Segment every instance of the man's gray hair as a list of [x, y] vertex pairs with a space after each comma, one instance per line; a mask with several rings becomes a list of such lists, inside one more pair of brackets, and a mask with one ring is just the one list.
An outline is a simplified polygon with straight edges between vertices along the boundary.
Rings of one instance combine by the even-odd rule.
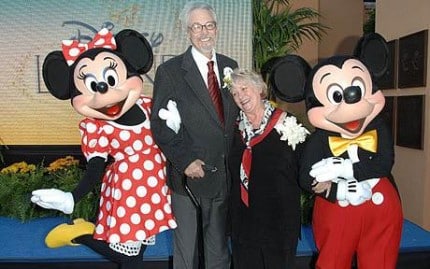
[[189, 21], [190, 13], [195, 10], [198, 9], [202, 9], [206, 10], [211, 13], [212, 16], [214, 21], [217, 22], [217, 18], [216, 13], [213, 7], [207, 3], [203, 2], [190, 1], [192, 2], [187, 2], [184, 6], [179, 16], [179, 19], [181, 23], [182, 27], [182, 29], [186, 32], [189, 25], [188, 26]]

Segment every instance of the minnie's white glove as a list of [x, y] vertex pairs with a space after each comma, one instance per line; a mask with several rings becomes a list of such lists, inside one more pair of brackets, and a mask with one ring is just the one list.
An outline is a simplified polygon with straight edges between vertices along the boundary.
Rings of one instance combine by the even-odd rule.
[[314, 177], [316, 181], [320, 182], [333, 181], [337, 180], [337, 178], [342, 178], [349, 179], [353, 177], [353, 168], [352, 163], [350, 159], [345, 159], [338, 157], [331, 157], [329, 158], [323, 159], [313, 165], [311, 170], [309, 174]]
[[51, 188], [53, 189], [39, 189], [32, 192], [31, 201], [36, 204], [44, 208], [49, 209], [55, 209], [61, 211], [66, 214], [72, 214], [74, 207], [74, 202], [73, 195], [69, 192], [64, 192], [60, 190]]
[[171, 129], [177, 134], [180, 128], [181, 120], [180, 115], [177, 109], [177, 105], [175, 101], [169, 100], [167, 104], [167, 109], [163, 108], [159, 110], [158, 115], [161, 119], [166, 120], [166, 125]]
[[337, 195], [337, 200], [342, 201], [346, 201], [350, 204], [356, 206], [361, 204], [371, 199], [372, 197], [372, 190], [370, 185], [367, 181], [363, 181], [359, 182], [353, 178], [349, 180], [341, 180], [338, 182]]

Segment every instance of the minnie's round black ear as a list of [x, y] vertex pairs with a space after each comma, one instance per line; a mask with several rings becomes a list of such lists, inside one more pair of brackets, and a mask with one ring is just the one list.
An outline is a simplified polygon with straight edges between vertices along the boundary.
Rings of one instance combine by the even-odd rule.
[[377, 33], [371, 33], [362, 37], [358, 42], [354, 51], [354, 55], [360, 59], [369, 69], [375, 78], [379, 78], [384, 75], [388, 68], [388, 64], [389, 53], [387, 43], [385, 39], [381, 35]]
[[53, 51], [47, 55], [45, 59], [43, 64], [42, 71], [43, 79], [48, 90], [53, 96], [57, 98], [62, 100], [66, 100], [71, 98], [70, 93], [70, 70], [68, 65], [61, 51]]
[[125, 58], [128, 62], [138, 73], [143, 74], [147, 73], [151, 69], [153, 62], [153, 54], [151, 46], [145, 37], [137, 31], [129, 29], [126, 29], [121, 31], [115, 35], [115, 40], [117, 45], [117, 49]]
[[310, 71], [310, 67], [308, 63], [301, 57], [297, 55], [288, 55], [280, 59], [278, 59], [272, 68], [270, 74], [270, 84], [274, 95], [280, 99], [286, 102], [299, 102], [304, 100], [305, 92], [305, 86], [308, 75]]

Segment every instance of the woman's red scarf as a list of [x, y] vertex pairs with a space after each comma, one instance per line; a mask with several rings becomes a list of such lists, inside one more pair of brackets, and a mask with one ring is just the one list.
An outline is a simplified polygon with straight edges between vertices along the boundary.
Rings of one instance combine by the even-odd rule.
[[241, 177], [241, 198], [244, 204], [249, 208], [248, 191], [248, 185], [250, 177], [251, 166], [252, 162], [252, 147], [262, 141], [271, 131], [274, 127], [278, 121], [282, 113], [282, 110], [276, 108], [273, 112], [271, 117], [263, 132], [260, 134], [251, 138], [247, 144], [245, 140], [247, 146], [244, 151], [242, 156], [241, 169], [244, 173], [244, 177]]

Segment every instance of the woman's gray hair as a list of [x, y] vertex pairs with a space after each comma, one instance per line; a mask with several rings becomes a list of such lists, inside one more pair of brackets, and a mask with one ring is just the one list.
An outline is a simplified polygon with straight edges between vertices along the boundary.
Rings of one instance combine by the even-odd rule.
[[216, 13], [213, 7], [207, 3], [203, 2], [198, 2], [192, 1], [186, 3], [183, 8], [179, 15], [179, 19], [181, 23], [182, 27], [182, 29], [186, 32], [188, 28], [189, 19], [190, 15], [191, 12], [197, 9], [202, 9], [206, 10], [211, 13], [212, 16], [214, 21], [217, 22], [217, 18]]
[[262, 98], [266, 98], [268, 93], [267, 85], [260, 74], [254, 71], [246, 69], [239, 68], [235, 68], [231, 74], [231, 87], [234, 87], [236, 83], [238, 83], [242, 82], [249, 83], [255, 86], [256, 89], [261, 89], [262, 91]]

